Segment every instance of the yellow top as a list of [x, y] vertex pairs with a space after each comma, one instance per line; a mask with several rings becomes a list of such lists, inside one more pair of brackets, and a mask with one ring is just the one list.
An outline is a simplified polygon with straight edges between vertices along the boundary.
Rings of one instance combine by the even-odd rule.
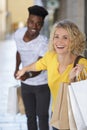
[[[47, 52], [43, 58], [41, 58], [38, 62], [37, 60], [36, 66], [36, 70], [47, 70], [48, 74], [48, 85], [49, 85], [53, 100], [52, 106], [52, 110], [54, 109], [54, 105], [57, 95], [59, 87], [61, 82], [65, 82], [69, 83], [70, 82], [69, 80], [69, 76], [68, 76], [70, 72], [73, 67], [73, 63], [68, 65], [65, 71], [61, 74], [58, 72], [58, 68], [59, 64], [57, 58], [57, 54], [54, 52]], [[79, 61], [80, 64], [84, 64], [84, 66], [87, 66], [87, 60], [85, 58], [81, 58]], [[87, 72], [87, 69], [86, 70]]]

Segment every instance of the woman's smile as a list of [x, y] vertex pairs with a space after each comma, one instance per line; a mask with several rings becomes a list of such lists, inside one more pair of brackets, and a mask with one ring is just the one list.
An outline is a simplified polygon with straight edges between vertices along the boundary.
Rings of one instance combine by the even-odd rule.
[[54, 41], [53, 39], [54, 45], [54, 47], [57, 53], [59, 54], [60, 53], [64, 53], [68, 51], [69, 50], [70, 40], [68, 32], [64, 29], [62, 28], [58, 28], [55, 32], [54, 37]]

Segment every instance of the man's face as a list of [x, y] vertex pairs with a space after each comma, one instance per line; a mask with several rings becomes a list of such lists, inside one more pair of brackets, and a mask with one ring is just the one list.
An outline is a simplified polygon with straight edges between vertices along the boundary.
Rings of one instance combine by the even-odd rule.
[[38, 35], [43, 25], [43, 21], [44, 22], [42, 17], [34, 15], [29, 15], [27, 22], [27, 24], [29, 36], [34, 37]]

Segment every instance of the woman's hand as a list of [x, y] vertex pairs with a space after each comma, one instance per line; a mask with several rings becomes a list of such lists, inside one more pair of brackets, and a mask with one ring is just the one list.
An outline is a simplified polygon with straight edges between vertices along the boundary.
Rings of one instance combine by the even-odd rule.
[[22, 69], [17, 72], [16, 75], [16, 79], [18, 79], [22, 80], [22, 76], [27, 72], [32, 71], [38, 72], [36, 70], [36, 65], [35, 67], [36, 62], [35, 62], [30, 65], [26, 66]]
[[77, 64], [71, 71], [69, 75], [69, 78], [71, 82], [75, 80], [73, 79], [76, 77], [78, 77], [78, 76], [81, 72], [83, 70], [84, 66], [83, 64]]
[[26, 70], [24, 67], [23, 69], [19, 70], [16, 74], [16, 79], [21, 79], [21, 75], [22, 76], [25, 74]]

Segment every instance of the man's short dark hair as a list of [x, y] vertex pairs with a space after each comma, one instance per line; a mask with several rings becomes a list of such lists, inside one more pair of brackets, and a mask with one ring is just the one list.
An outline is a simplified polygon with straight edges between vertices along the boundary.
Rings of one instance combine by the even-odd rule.
[[32, 6], [28, 8], [29, 14], [31, 14], [39, 16], [43, 18], [46, 18], [44, 17], [48, 15], [48, 11], [43, 7], [38, 5], [33, 5], [35, 6]]

